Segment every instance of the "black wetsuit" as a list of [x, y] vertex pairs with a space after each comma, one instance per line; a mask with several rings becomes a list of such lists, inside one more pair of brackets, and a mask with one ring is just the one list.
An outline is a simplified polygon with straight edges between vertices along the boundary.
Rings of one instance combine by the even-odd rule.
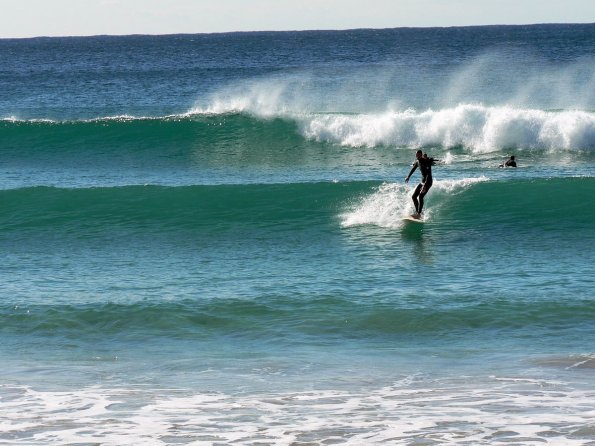
[[431, 167], [435, 161], [431, 158], [422, 158], [415, 161], [412, 166], [413, 170], [418, 167], [419, 167], [422, 178], [420, 185], [424, 187], [424, 192], [425, 190], [426, 194], [432, 185], [433, 181]]
[[412, 197], [417, 213], [421, 214], [424, 204], [424, 197], [432, 186], [433, 181], [431, 167], [434, 163], [433, 158], [420, 158], [413, 163], [412, 172], [419, 167], [422, 177], [422, 181], [416, 188]]

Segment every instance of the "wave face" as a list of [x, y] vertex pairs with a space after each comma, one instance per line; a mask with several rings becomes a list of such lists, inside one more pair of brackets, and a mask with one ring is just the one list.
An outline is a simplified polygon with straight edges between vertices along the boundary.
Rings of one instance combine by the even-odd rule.
[[[196, 114], [156, 118], [117, 117], [78, 121], [5, 120], [0, 123], [5, 187], [36, 185], [49, 176], [42, 184], [59, 184], [67, 186], [112, 185], [155, 183], [161, 184], [228, 183], [264, 181], [295, 181], [296, 173], [301, 180], [368, 179], [392, 175], [391, 165], [410, 163], [412, 149], [423, 148], [452, 164], [451, 150], [462, 157], [473, 156], [486, 160], [504, 156], [512, 151], [522, 154], [530, 163], [557, 160], [568, 155], [591, 159], [595, 151], [595, 113], [580, 111], [547, 111], [462, 105], [452, 109], [420, 112], [410, 111], [375, 114], [281, 114], [265, 117], [250, 113]], [[11, 181], [15, 168], [36, 176], [21, 175], [22, 183]], [[72, 179], [67, 181], [66, 171], [72, 171]]]
[[3, 216], [2, 226], [5, 236], [8, 231], [19, 232], [23, 230], [50, 231], [69, 233], [73, 231], [84, 233], [87, 228], [93, 231], [111, 231], [118, 228], [133, 231], [168, 231], [185, 230], [198, 232], [202, 229], [208, 232], [236, 226], [259, 227], [274, 227], [290, 223], [306, 225], [319, 224], [321, 214], [329, 219], [342, 199], [366, 187], [361, 184], [342, 185], [321, 183], [297, 185], [238, 185], [171, 187], [147, 186], [133, 186], [105, 188], [62, 189], [42, 187], [0, 191], [6, 212]]
[[[192, 231], [199, 235], [202, 229], [210, 232], [237, 226], [252, 228], [268, 228], [288, 232], [301, 229], [316, 231], [325, 230], [340, 217], [344, 227], [370, 224], [385, 227], [397, 227], [402, 224], [401, 217], [412, 210], [410, 196], [414, 186], [394, 183], [360, 182], [341, 182], [293, 184], [194, 186], [173, 187], [157, 186], [134, 186], [103, 188], [64, 189], [44, 187], [5, 190], [0, 192], [5, 212], [0, 218], [0, 226], [6, 238], [22, 231], [46, 231], [84, 234], [87, 229], [94, 231], [111, 231], [118, 228], [133, 231]], [[497, 223], [510, 227], [533, 228], [536, 232], [565, 226], [565, 234], [580, 233], [591, 226], [595, 211], [585, 204], [589, 202], [595, 183], [593, 178], [576, 178], [506, 181], [493, 181], [481, 177], [458, 180], [436, 180], [428, 199], [430, 210], [427, 218], [439, 220], [442, 226], [473, 224], [474, 228], [494, 229]]]

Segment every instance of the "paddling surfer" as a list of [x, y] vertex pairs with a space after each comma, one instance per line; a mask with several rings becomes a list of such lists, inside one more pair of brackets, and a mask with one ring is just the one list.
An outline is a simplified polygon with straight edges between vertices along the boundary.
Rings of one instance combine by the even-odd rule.
[[431, 167], [434, 163], [434, 159], [429, 157], [420, 150], [417, 150], [416, 155], [416, 160], [413, 164], [412, 168], [405, 180], [406, 184], [408, 182], [411, 176], [415, 171], [419, 167], [422, 176], [422, 180], [415, 189], [412, 198], [416, 211], [416, 212], [413, 216], [417, 218], [421, 218], [424, 204], [424, 198], [431, 187], [433, 182]]
[[515, 156], [510, 156], [510, 158], [504, 163], [499, 166], [500, 167], [517, 167]]

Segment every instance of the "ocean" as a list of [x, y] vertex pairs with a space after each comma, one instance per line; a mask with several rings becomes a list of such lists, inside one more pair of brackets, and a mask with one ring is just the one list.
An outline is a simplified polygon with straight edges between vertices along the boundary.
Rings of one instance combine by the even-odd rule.
[[[139, 36], [0, 39], [0, 445], [212, 445], [595, 445], [595, 24]], [[433, 186], [426, 197], [424, 224], [403, 222], [414, 209], [410, 196], [421, 178], [418, 170], [405, 182], [419, 148], [435, 159]], [[518, 168], [498, 167], [514, 154]]]

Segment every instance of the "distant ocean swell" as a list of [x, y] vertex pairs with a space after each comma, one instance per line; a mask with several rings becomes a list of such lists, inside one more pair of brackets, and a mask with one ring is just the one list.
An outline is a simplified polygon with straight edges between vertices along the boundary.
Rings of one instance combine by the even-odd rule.
[[589, 300], [546, 298], [539, 301], [511, 300], [501, 297], [455, 296], [447, 303], [429, 308], [420, 303], [421, 296], [404, 296], [400, 302], [383, 303], [337, 297], [302, 298], [298, 293], [294, 295], [262, 296], [257, 300], [230, 298], [201, 299], [201, 296], [176, 302], [140, 302], [128, 304], [103, 303], [72, 305], [1, 305], [0, 312], [3, 322], [0, 332], [4, 335], [37, 335], [56, 339], [74, 337], [86, 342], [98, 337], [104, 339], [114, 336], [121, 342], [128, 337], [208, 338], [214, 336], [249, 339], [265, 339], [291, 343], [309, 342], [310, 337], [329, 340], [346, 338], [367, 340], [386, 337], [402, 338], [412, 336], [460, 339], [469, 336], [488, 336], [487, 342], [495, 330], [509, 336], [518, 331], [521, 336], [556, 336], [566, 331], [591, 335], [593, 330], [591, 322], [595, 316], [595, 310]]
[[299, 113], [279, 111], [274, 113], [263, 113], [258, 110], [228, 108], [216, 113], [207, 109], [196, 109], [186, 114], [163, 117], [140, 117], [118, 116], [76, 121], [26, 120], [7, 118], [0, 121], [0, 132], [5, 150], [80, 150], [84, 151], [161, 150], [163, 156], [179, 156], [181, 151], [200, 146], [205, 149], [208, 144], [248, 143], [257, 147], [261, 145], [291, 145], [301, 139], [350, 147], [372, 147], [383, 146], [406, 147], [438, 146], [443, 148], [462, 147], [473, 153], [481, 153], [509, 149], [539, 149], [553, 151], [595, 150], [595, 112], [579, 110], [547, 110], [523, 109], [504, 106], [494, 107], [472, 104], [464, 104], [457, 107], [422, 111], [410, 110], [363, 114], [337, 113]]
[[[0, 216], [0, 228], [4, 237], [23, 232], [47, 231], [82, 235], [89, 231], [106, 231], [121, 229], [141, 232], [182, 230], [197, 234], [228, 229], [235, 226], [262, 228], [278, 231], [291, 231], [302, 228], [312, 230], [322, 227], [347, 227], [367, 224], [388, 227], [401, 225], [401, 216], [410, 211], [412, 184], [363, 181], [283, 184], [198, 186], [133, 186], [69, 189], [49, 187], [35, 187], [0, 191], [3, 212]], [[576, 233], [589, 228], [595, 218], [595, 210], [587, 205], [595, 188], [595, 178], [575, 178], [499, 181], [481, 177], [456, 180], [437, 180], [428, 198], [430, 217], [439, 216], [442, 225], [465, 225], [473, 222], [473, 227], [489, 229], [503, 222], [534, 230], [557, 229], [565, 223], [564, 233]]]

